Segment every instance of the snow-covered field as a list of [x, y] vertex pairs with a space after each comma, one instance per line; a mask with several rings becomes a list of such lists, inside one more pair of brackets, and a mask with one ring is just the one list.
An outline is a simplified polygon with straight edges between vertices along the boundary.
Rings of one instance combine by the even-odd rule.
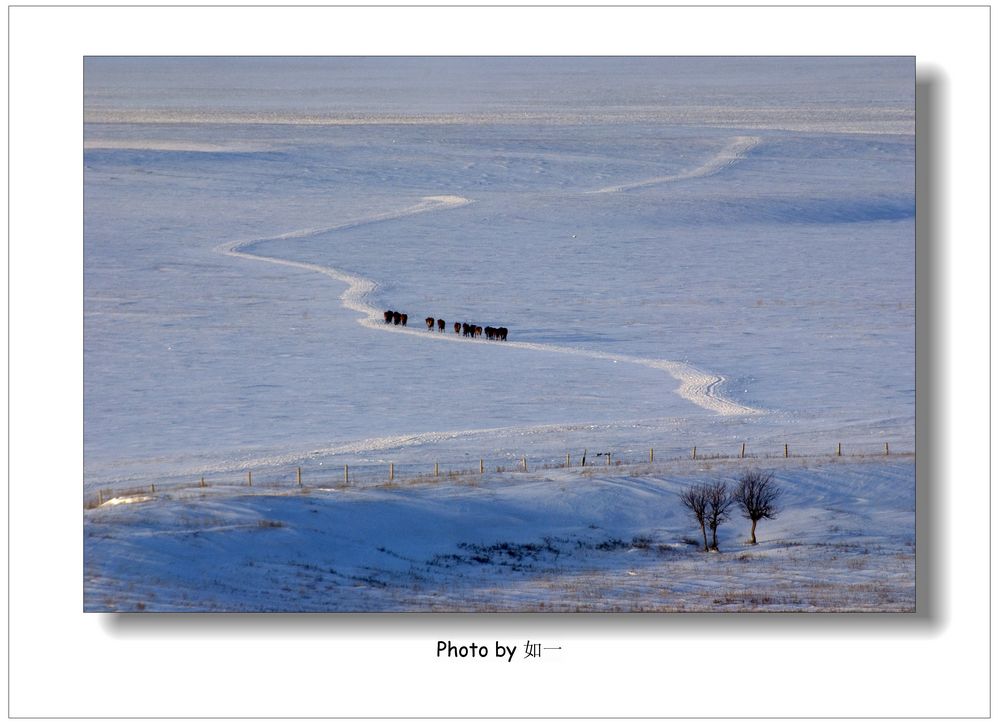
[[733, 463], [688, 462], [623, 469], [492, 474], [466, 481], [362, 488], [291, 489], [253, 493], [240, 488], [151, 495], [121, 504], [114, 500], [86, 513], [85, 604], [88, 610], [229, 611], [914, 611], [915, 604], [914, 462], [905, 456], [888, 462], [766, 461], [785, 491], [779, 517], [759, 523], [756, 547], [747, 543], [749, 523], [737, 516], [719, 528], [719, 553], [704, 553], [698, 543], [701, 531], [680, 504], [677, 493], [691, 483], [734, 479], [747, 467]]
[[[430, 469], [513, 468], [526, 455], [534, 468], [589, 450], [635, 463], [653, 447], [662, 459], [700, 452], [733, 454], [744, 441], [752, 451], [775, 453], [787, 442], [798, 454], [914, 449], [914, 218], [913, 67], [911, 59], [89, 59], [85, 68], [84, 492], [88, 501], [99, 491], [159, 485], [153, 501], [86, 511], [88, 607], [280, 609], [572, 608], [571, 583], [595, 572], [593, 608], [712, 608], [705, 588], [661, 597], [667, 568], [690, 582], [703, 564], [726, 586], [738, 586], [732, 555], [699, 558], [675, 543], [681, 525], [642, 496], [670, 499], [679, 481], [655, 469], [607, 479], [572, 472], [493, 475], [440, 488], [354, 489], [306, 497], [254, 495], [235, 487], [251, 469], [256, 480], [287, 481], [299, 466], [310, 485], [334, 481], [348, 464], [357, 483], [379, 482], [389, 462], [410, 477]], [[812, 510], [840, 472], [847, 487], [900, 488], [890, 507], [883, 495], [850, 497], [843, 514], [867, 521], [893, 515], [890, 541], [865, 545], [883, 533], [857, 521], [829, 540], [870, 550], [856, 570], [882, 571], [889, 594], [782, 598], [777, 607], [907, 608], [912, 604], [913, 467], [891, 460], [783, 470], [792, 477], [802, 510]], [[779, 582], [783, 565], [826, 582], [843, 562], [802, 512], [787, 519], [786, 539], [747, 552], [758, 580]], [[462, 547], [516, 543], [532, 561], [523, 569], [465, 562]], [[336, 556], [328, 546], [351, 547], [342, 515], [370, 533], [391, 528], [378, 549]], [[281, 542], [281, 557], [255, 571], [232, 556], [256, 540]], [[509, 328], [508, 342], [467, 339], [450, 331], [455, 320]], [[607, 551], [580, 526], [583, 519], [607, 528], [608, 541], [653, 538], [649, 546]], [[207, 497], [164, 489], [204, 477], [212, 484]], [[606, 579], [632, 556], [642, 561], [621, 587]], [[423, 540], [423, 522], [468, 518]], [[319, 565], [338, 573], [290, 574], [270, 567]], [[408, 313], [406, 328], [382, 323], [385, 308]], [[558, 512], [551, 524], [526, 512], [533, 505]], [[426, 331], [425, 316], [447, 320], [446, 333]], [[348, 581], [378, 580], [359, 592]], [[452, 569], [431, 561], [454, 555]]]

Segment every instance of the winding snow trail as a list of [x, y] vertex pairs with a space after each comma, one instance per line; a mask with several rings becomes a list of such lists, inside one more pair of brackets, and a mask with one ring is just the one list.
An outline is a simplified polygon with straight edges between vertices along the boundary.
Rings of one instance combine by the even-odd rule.
[[335, 225], [297, 230], [274, 236], [232, 241], [217, 246], [216, 251], [229, 256], [313, 271], [347, 284], [347, 289], [339, 296], [343, 306], [362, 315], [358, 322], [366, 328], [399, 334], [408, 334], [443, 342], [467, 344], [491, 344], [499, 348], [526, 349], [637, 364], [665, 371], [680, 383], [677, 394], [704, 409], [728, 416], [760, 414], [758, 410], [735, 403], [716, 392], [717, 386], [724, 381], [723, 377], [705, 372], [684, 362], [622, 355], [557, 345], [513, 341], [493, 342], [450, 335], [429, 334], [424, 330], [385, 324], [382, 311], [369, 304], [365, 299], [378, 287], [374, 281], [357, 275], [349, 274], [333, 267], [246, 252], [240, 249], [248, 245], [268, 241], [302, 238], [432, 211], [462, 206], [473, 202], [460, 196], [429, 196], [418, 203], [393, 212], [379, 214]]
[[[381, 312], [365, 302], [364, 298], [377, 288], [377, 284], [371, 280], [326, 266], [239, 251], [242, 247], [261, 242], [303, 238], [330, 232], [349, 229], [364, 225], [401, 218], [444, 208], [456, 208], [473, 202], [459, 196], [430, 196], [415, 204], [396, 211], [382, 213], [330, 226], [301, 229], [272, 236], [226, 242], [215, 247], [215, 251], [229, 256], [314, 271], [345, 283], [349, 286], [339, 297], [346, 308], [366, 315], [359, 321], [363, 326], [381, 329], [384, 325]], [[414, 332], [405, 328], [392, 331]]]
[[708, 176], [716, 173], [742, 159], [747, 153], [761, 142], [761, 138], [753, 136], [739, 136], [732, 138], [726, 146], [700, 166], [688, 171], [673, 175], [655, 177], [628, 183], [610, 186], [585, 193], [592, 194], [614, 193], [642, 187]]

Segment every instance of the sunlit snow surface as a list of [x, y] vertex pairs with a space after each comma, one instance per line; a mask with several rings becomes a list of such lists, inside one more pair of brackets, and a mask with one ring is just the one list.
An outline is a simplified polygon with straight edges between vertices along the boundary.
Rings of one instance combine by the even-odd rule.
[[[526, 455], [534, 466], [609, 450], [620, 460], [687, 455], [695, 444], [703, 453], [778, 452], [786, 442], [800, 453], [914, 448], [914, 70], [912, 59], [135, 59], [89, 58], [85, 65], [84, 410], [86, 491], [194, 481], [238, 482], [252, 469], [258, 480], [288, 480], [299, 465], [308, 481], [334, 481], [348, 463], [357, 482], [381, 480], [390, 461], [405, 473], [515, 465]], [[465, 339], [451, 331], [455, 320], [509, 328], [508, 343]], [[385, 308], [409, 314], [405, 330], [379, 321]], [[446, 334], [425, 330], [426, 316], [447, 320]]]

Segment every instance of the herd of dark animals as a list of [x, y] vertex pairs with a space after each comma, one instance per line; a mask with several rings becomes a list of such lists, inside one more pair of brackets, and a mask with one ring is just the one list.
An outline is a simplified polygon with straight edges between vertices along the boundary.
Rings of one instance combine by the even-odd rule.
[[[508, 329], [504, 327], [484, 327], [454, 321], [453, 328], [455, 334], [461, 333], [464, 337], [480, 337], [485, 333], [487, 339], [507, 341]], [[397, 311], [389, 310], [384, 312], [384, 323], [389, 324], [407, 326], [408, 316]], [[428, 317], [424, 320], [428, 330], [433, 331], [435, 325], [440, 333], [444, 333], [446, 326], [445, 320]]]
[[[504, 327], [497, 327], [486, 326], [485, 328], [467, 323], [455, 322], [453, 328], [455, 334], [461, 334], [466, 337], [480, 337], [485, 333], [487, 339], [492, 339], [504, 341], [507, 339], [508, 330]], [[435, 320], [433, 317], [426, 317], [425, 322], [429, 331], [433, 331], [435, 324], [439, 332], [444, 333], [446, 326], [446, 322], [442, 319]]]
[[386, 324], [391, 324], [406, 326], [408, 321], [408, 315], [395, 311], [388, 311], [384, 312], [384, 320]]

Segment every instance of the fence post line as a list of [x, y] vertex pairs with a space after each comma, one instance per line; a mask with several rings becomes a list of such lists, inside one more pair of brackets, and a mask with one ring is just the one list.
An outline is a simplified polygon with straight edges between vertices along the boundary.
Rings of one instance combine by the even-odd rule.
[[746, 444], [744, 441], [741, 446], [740, 456], [740, 460], [741, 459], [745, 457], [745, 452]]
[[394, 463], [390, 462], [389, 469], [389, 480], [390, 482], [394, 480]]
[[439, 463], [435, 461], [434, 472], [435, 477], [439, 477]]
[[884, 444], [885, 455], [888, 456], [889, 454], [889, 444], [890, 443], [886, 442]]
[[302, 486], [302, 482], [301, 467], [297, 466], [296, 471], [296, 482], [298, 486]]
[[248, 486], [252, 486], [252, 471], [248, 471], [248, 476], [247, 480], [248, 480], [247, 484]]
[[694, 446], [692, 452], [692, 459], [696, 459], [696, 450], [697, 450], [696, 446]]
[[789, 457], [788, 446], [787, 442], [784, 445], [784, 457], [787, 458]]
[[842, 456], [842, 446], [841, 442], [837, 444], [837, 456]]
[[650, 463], [654, 463], [654, 449], [650, 447], [650, 454], [649, 459]]
[[479, 470], [480, 474], [484, 474], [484, 459], [480, 459], [480, 463]]
[[349, 468], [348, 464], [344, 464], [344, 484], [347, 485], [349, 484]]
[[523, 468], [524, 472], [528, 472], [528, 470], [526, 456], [523, 456], [522, 460]]
[[566, 468], [567, 468], [571, 467], [570, 454], [568, 451], [566, 454]]

